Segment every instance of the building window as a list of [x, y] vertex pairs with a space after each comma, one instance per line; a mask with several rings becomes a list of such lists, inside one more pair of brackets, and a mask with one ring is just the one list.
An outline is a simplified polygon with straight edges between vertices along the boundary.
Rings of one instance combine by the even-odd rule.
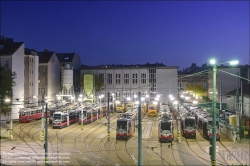
[[141, 84], [146, 84], [146, 73], [142, 73], [141, 76]]
[[135, 73], [133, 73], [132, 78], [133, 76], [132, 82], [133, 84], [137, 84], [137, 74]]
[[156, 69], [149, 69], [149, 86], [151, 87], [149, 87], [151, 92], [156, 92]]
[[124, 84], [129, 84], [129, 74], [124, 74]]
[[103, 83], [104, 85], [104, 74], [102, 73], [99, 74], [99, 79], [102, 85]]
[[107, 74], [108, 80], [108, 84], [112, 84], [112, 74], [110, 73]]
[[120, 84], [120, 80], [121, 76], [120, 74], [116, 74], [116, 84]]
[[9, 66], [9, 65], [8, 61], [5, 61], [5, 63], [4, 67], [8, 68]]

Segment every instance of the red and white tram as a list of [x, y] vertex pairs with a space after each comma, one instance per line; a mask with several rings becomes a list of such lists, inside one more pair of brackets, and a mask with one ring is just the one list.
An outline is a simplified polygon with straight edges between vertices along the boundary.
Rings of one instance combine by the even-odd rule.
[[79, 117], [79, 111], [77, 110], [71, 110], [67, 113], [66, 111], [62, 112], [61, 111], [59, 112], [55, 112], [53, 115], [53, 120], [52, 125], [53, 129], [56, 128], [63, 128], [76, 122], [77, 122], [77, 121]]
[[181, 118], [181, 134], [185, 137], [189, 137], [196, 138], [196, 132], [195, 117], [193, 116], [185, 116]]
[[159, 116], [158, 131], [158, 137], [160, 142], [172, 142], [174, 139], [173, 129], [173, 125], [171, 117], [169, 114], [161, 114], [160, 118]]
[[128, 139], [134, 134], [135, 130], [135, 121], [134, 116], [132, 116], [129, 114], [123, 114], [119, 116], [117, 120], [116, 137], [116, 139]]
[[[42, 107], [33, 107], [31, 108], [24, 108], [20, 109], [19, 114], [19, 122], [24, 123], [30, 122], [35, 120], [43, 118], [42, 117]], [[47, 111], [47, 117], [51, 116], [50, 115], [50, 111]], [[44, 112], [44, 117], [46, 117], [46, 112]]]

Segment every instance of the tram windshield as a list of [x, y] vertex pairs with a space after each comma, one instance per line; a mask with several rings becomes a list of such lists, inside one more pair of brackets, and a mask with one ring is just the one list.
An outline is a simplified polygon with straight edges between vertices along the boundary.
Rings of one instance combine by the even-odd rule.
[[126, 129], [127, 127], [127, 121], [117, 121], [117, 129]]
[[161, 123], [161, 130], [171, 130], [171, 123], [169, 122], [163, 122], [165, 123]]
[[53, 116], [54, 120], [61, 120], [61, 114], [54, 114]]
[[185, 119], [185, 126], [195, 126], [195, 120], [193, 119]]

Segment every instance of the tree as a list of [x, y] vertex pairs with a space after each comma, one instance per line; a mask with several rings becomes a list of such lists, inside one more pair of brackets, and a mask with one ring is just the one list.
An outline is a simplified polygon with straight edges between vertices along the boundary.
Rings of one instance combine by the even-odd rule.
[[8, 109], [8, 106], [8, 105], [10, 105], [3, 101], [7, 98], [13, 99], [12, 98], [13, 94], [13, 87], [17, 86], [16, 85], [15, 79], [16, 77], [16, 73], [11, 71], [10, 69], [2, 67], [0, 67], [0, 81], [1, 79], [0, 86], [0, 91], [1, 99], [0, 97], [1, 107], [2, 111], [5, 112], [10, 109]]
[[208, 95], [207, 94], [207, 92], [202, 86], [194, 84], [187, 84], [186, 88], [184, 89], [187, 91], [193, 91], [191, 92], [199, 97]]

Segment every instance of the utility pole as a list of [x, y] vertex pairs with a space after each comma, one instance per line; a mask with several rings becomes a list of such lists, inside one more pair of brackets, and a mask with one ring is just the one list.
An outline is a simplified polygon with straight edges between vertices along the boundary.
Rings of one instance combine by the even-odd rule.
[[45, 165], [48, 165], [48, 124], [47, 121], [48, 123], [47, 119], [47, 115], [48, 117], [47, 112], [48, 108], [47, 107], [47, 102], [46, 104], [46, 120], [45, 135], [45, 147], [44, 145], [45, 149]]
[[138, 166], [142, 166], [143, 165], [142, 162], [143, 164], [142, 157], [142, 129], [141, 120], [142, 116], [141, 109], [141, 92], [138, 92], [138, 97], [139, 101], [138, 110], [139, 115], [138, 118]]
[[12, 134], [13, 126], [12, 113], [13, 102], [11, 100], [11, 105], [10, 118], [10, 133], [9, 131], [10, 135], [10, 139], [13, 140], [13, 132]]
[[81, 130], [83, 130], [83, 106], [81, 109]]
[[44, 102], [45, 104], [44, 99], [44, 91], [42, 88], [42, 112], [41, 125], [41, 133], [40, 140], [43, 141], [44, 139]]
[[216, 83], [217, 67], [215, 63], [213, 66], [213, 106], [212, 119], [213, 117], [212, 126], [212, 139], [211, 156], [211, 160], [212, 166], [216, 166]]
[[220, 83], [220, 110], [222, 110], [222, 80]]
[[[238, 75], [237, 80], [237, 84], [236, 99], [236, 117], [237, 115], [236, 121], [236, 125], [239, 130], [240, 125], [240, 121], [241, 117], [240, 118], [241, 114], [240, 116], [240, 111], [239, 96], [239, 85], [240, 87], [239, 83], [240, 85], [239, 72], [237, 72], [237, 77]], [[237, 138], [238, 141], [240, 138], [239, 132], [236, 132]]]
[[108, 141], [110, 141], [110, 114], [109, 116], [110, 111], [109, 108], [110, 110], [109, 104], [110, 94], [108, 90], [108, 100], [107, 113], [107, 122], [108, 120], [107, 131]]

